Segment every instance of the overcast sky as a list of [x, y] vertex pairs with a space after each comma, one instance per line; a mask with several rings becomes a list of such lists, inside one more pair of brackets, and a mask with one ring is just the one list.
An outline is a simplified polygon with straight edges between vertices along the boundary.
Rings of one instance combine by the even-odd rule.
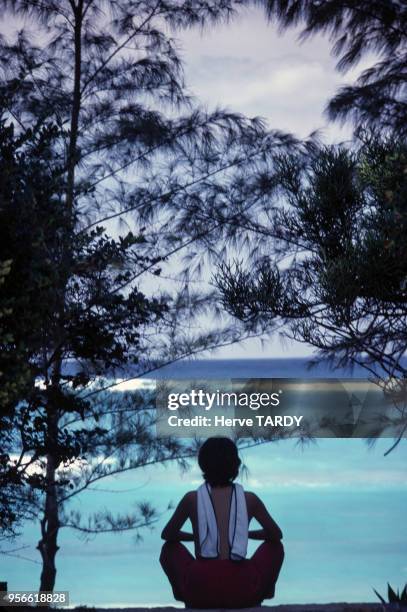
[[179, 36], [186, 65], [187, 82], [195, 95], [210, 106], [222, 105], [250, 116], [258, 115], [267, 118], [271, 127], [294, 132], [300, 136], [307, 136], [312, 130], [323, 128], [326, 141], [338, 141], [350, 136], [350, 128], [342, 129], [337, 124], [328, 126], [323, 111], [327, 101], [340, 85], [353, 80], [354, 74], [341, 75], [335, 69], [335, 59], [330, 54], [330, 43], [326, 37], [319, 36], [303, 43], [298, 42], [298, 30], [290, 30], [279, 35], [276, 26], [268, 24], [261, 9], [250, 8], [230, 23], [211, 28], [202, 33], [196, 29], [184, 32]]
[[[262, 10], [250, 8], [230, 23], [210, 28], [201, 33], [197, 28], [178, 34], [186, 67], [186, 80], [193, 94], [210, 108], [221, 106], [249, 115], [266, 118], [271, 128], [293, 132], [303, 138], [316, 129], [322, 130], [323, 137], [326, 142], [338, 142], [349, 139], [351, 132], [350, 126], [342, 127], [336, 124], [328, 124], [323, 112], [327, 102], [340, 85], [352, 81], [363, 66], [342, 76], [335, 69], [336, 60], [331, 56], [329, 39], [319, 36], [302, 43], [298, 40], [299, 30], [291, 29], [279, 35], [277, 26], [268, 24]], [[249, 341], [241, 345], [223, 349], [216, 353], [216, 357], [289, 357], [311, 355], [311, 349], [295, 342], [283, 346], [277, 338], [262, 347], [258, 341]]]

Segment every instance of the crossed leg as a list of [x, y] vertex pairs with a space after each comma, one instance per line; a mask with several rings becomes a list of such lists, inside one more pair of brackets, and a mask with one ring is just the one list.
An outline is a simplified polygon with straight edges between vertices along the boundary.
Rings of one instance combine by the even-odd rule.
[[281, 541], [267, 541], [260, 545], [250, 560], [255, 566], [260, 579], [259, 584], [259, 592], [261, 596], [261, 600], [274, 597], [275, 587], [284, 558], [284, 548]]
[[[278, 541], [273, 542], [269, 541], [260, 545], [249, 561], [254, 567], [259, 578], [258, 587], [258, 597], [260, 603], [264, 599], [274, 597], [275, 587], [284, 558], [284, 549], [282, 543]], [[179, 601], [185, 602], [186, 597], [185, 588], [185, 578], [190, 567], [195, 559], [185, 546], [178, 542], [165, 542], [161, 550], [160, 561], [162, 567], [171, 585], [175, 599]]]
[[186, 572], [195, 559], [185, 546], [178, 542], [167, 542], [163, 545], [160, 556], [160, 563], [171, 585], [175, 599], [179, 601], [185, 601], [184, 588], [184, 583]]

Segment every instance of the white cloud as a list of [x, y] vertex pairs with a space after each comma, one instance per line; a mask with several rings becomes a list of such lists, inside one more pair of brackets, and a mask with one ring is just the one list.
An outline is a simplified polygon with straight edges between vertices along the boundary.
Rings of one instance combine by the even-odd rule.
[[[327, 100], [346, 79], [335, 70], [335, 59], [330, 56], [330, 42], [320, 36], [302, 44], [298, 43], [298, 30], [289, 30], [282, 35], [278, 34], [276, 27], [267, 23], [262, 12], [252, 9], [233, 22], [207, 31], [201, 35], [196, 29], [181, 34], [188, 83], [198, 99], [203, 101], [211, 107], [221, 105], [251, 116], [262, 116], [268, 119], [271, 127], [293, 132], [304, 137], [317, 128], [326, 128], [326, 138], [336, 140], [349, 137], [350, 130], [328, 125], [323, 113]], [[356, 68], [352, 78], [358, 73]]]

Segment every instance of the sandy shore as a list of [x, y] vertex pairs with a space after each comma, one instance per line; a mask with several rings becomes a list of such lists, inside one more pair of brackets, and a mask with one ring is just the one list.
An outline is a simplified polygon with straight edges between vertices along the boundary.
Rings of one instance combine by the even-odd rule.
[[[332, 603], [328, 604], [314, 604], [263, 606], [259, 607], [230, 610], [226, 612], [381, 612], [382, 608], [381, 604], [370, 603]], [[103, 607], [105, 608], [97, 608], [89, 606], [79, 606], [71, 609], [75, 612], [187, 612], [189, 609], [178, 607], [159, 607], [117, 608]], [[34, 610], [44, 610], [44, 607], [25, 607], [21, 606], [15, 607], [7, 607], [0, 607], [1, 612], [31, 612]], [[199, 610], [199, 612], [221, 612], [222, 609], [212, 609], [210, 610]], [[62, 608], [45, 608], [49, 611], [61, 612]]]
[[[290, 605], [263, 606], [255, 608], [247, 608], [241, 610], [244, 612], [311, 612], [381, 612], [382, 609], [381, 604], [369, 603], [332, 603], [330, 604], [312, 604]], [[137, 608], [99, 608], [79, 607], [74, 609], [77, 612], [101, 612], [105, 611], [112, 612], [175, 612], [185, 611], [185, 608], [165, 607]], [[200, 610], [200, 612], [218, 612], [213, 609], [209, 611]], [[237, 612], [237, 610], [231, 610], [227, 612]]]

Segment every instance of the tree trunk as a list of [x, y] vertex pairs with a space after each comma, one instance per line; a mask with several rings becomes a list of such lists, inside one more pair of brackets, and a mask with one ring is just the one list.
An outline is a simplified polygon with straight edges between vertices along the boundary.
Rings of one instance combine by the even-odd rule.
[[56, 448], [57, 437], [58, 419], [56, 413], [52, 414], [52, 407], [48, 416], [48, 438], [49, 452], [47, 456], [46, 479], [47, 483], [44, 514], [41, 524], [41, 537], [37, 547], [40, 552], [42, 559], [42, 569], [40, 581], [40, 591], [53, 591], [55, 585], [56, 575], [56, 570], [55, 559], [58, 549], [57, 541], [59, 529], [59, 513], [57, 493], [57, 489], [55, 479], [56, 470], [58, 466], [56, 457], [52, 450]]
[[[56, 579], [56, 555], [58, 551], [59, 515], [59, 505], [55, 475], [59, 464], [58, 445], [58, 427], [59, 423], [58, 408], [51, 402], [47, 409], [48, 414], [47, 423], [47, 450], [46, 483], [44, 514], [41, 523], [41, 537], [37, 546], [42, 558], [42, 569], [40, 581], [40, 591], [53, 591]], [[79, 121], [81, 106], [82, 36], [84, 0], [78, 0], [77, 4], [73, 5], [74, 35], [74, 79], [70, 127], [70, 135], [67, 156], [67, 178], [66, 205], [69, 224], [67, 233], [68, 239], [64, 245], [64, 258], [66, 266], [65, 274], [62, 276], [60, 288], [60, 317], [64, 321], [65, 299], [65, 291], [69, 276], [68, 270], [70, 265], [71, 249], [71, 234], [73, 218], [75, 183], [75, 170], [77, 162], [77, 148]], [[51, 384], [58, 387], [60, 383], [62, 359], [60, 354], [56, 359]], [[57, 354], [61, 349], [61, 339], [64, 335], [62, 329], [56, 340]]]

